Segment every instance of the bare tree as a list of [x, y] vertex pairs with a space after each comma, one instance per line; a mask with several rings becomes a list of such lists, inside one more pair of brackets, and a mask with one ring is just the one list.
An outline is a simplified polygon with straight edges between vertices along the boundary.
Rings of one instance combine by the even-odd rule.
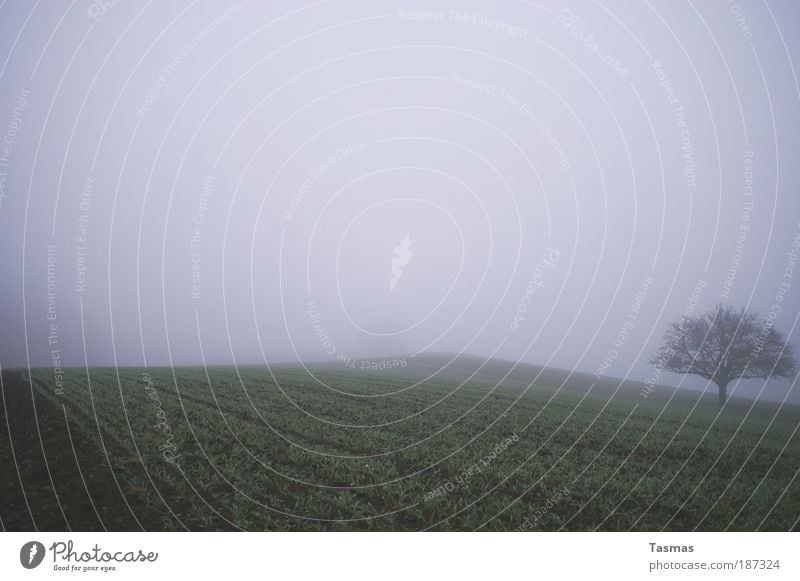
[[746, 312], [744, 308], [738, 311], [729, 305], [719, 304], [705, 314], [685, 317], [671, 324], [657, 353], [649, 362], [674, 373], [691, 374], [697, 375], [716, 383], [719, 389], [719, 404], [723, 406], [727, 398], [727, 385], [735, 379], [787, 377], [795, 373], [796, 367], [790, 344], [786, 342], [782, 334], [773, 327], [771, 318], [760, 320], [756, 314]]

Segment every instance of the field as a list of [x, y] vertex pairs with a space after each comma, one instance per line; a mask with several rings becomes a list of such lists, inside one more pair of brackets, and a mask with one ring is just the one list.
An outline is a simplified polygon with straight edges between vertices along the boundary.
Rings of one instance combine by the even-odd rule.
[[3, 530], [532, 530], [798, 530], [800, 514], [799, 408], [734, 399], [720, 415], [714, 396], [659, 387], [645, 399], [641, 385], [534, 367], [465, 357], [425, 356], [407, 360], [405, 368], [365, 369], [329, 364], [302, 366], [121, 369], [101, 368], [65, 370], [63, 395], [55, 392], [52, 370], [3, 370], [0, 423], [0, 517]]

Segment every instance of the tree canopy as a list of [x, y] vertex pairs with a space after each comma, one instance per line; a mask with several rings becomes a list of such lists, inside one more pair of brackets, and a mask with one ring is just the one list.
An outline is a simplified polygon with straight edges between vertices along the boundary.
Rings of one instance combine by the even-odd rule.
[[770, 318], [762, 319], [742, 308], [738, 310], [729, 305], [719, 304], [715, 308], [703, 314], [685, 317], [671, 324], [664, 336], [662, 344], [650, 362], [674, 373], [694, 374], [714, 382], [719, 388], [719, 400], [722, 405], [727, 398], [727, 387], [730, 382], [737, 379], [787, 377], [797, 370], [791, 346], [774, 326]]

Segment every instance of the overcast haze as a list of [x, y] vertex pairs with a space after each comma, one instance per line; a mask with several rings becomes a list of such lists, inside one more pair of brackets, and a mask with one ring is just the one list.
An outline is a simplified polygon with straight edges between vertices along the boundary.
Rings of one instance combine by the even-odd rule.
[[[5, 2], [0, 9], [0, 187], [0, 297], [0, 366], [113, 365], [243, 364], [456, 351], [644, 380], [654, 371], [648, 362], [667, 326], [691, 307], [703, 312], [721, 301], [775, 317], [775, 325], [796, 344], [800, 281], [790, 263], [800, 235], [800, 96], [795, 65], [800, 56], [799, 3], [672, 2], [612, 3], [459, 2], [412, 4], [400, 2], [225, 3], [221, 2], [115, 3]], [[792, 382], [770, 381], [760, 397], [781, 401]], [[750, 381], [730, 389], [734, 395], [756, 396], [764, 382]], [[677, 385], [682, 377], [664, 373], [660, 382]], [[682, 386], [703, 388], [705, 381], [688, 377]]]

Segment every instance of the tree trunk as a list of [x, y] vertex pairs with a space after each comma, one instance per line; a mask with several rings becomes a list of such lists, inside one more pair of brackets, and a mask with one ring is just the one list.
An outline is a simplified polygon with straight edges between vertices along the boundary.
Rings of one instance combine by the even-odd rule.
[[719, 389], [718, 396], [718, 402], [720, 407], [724, 406], [727, 400], [727, 388], [728, 382], [721, 382], [717, 384]]

